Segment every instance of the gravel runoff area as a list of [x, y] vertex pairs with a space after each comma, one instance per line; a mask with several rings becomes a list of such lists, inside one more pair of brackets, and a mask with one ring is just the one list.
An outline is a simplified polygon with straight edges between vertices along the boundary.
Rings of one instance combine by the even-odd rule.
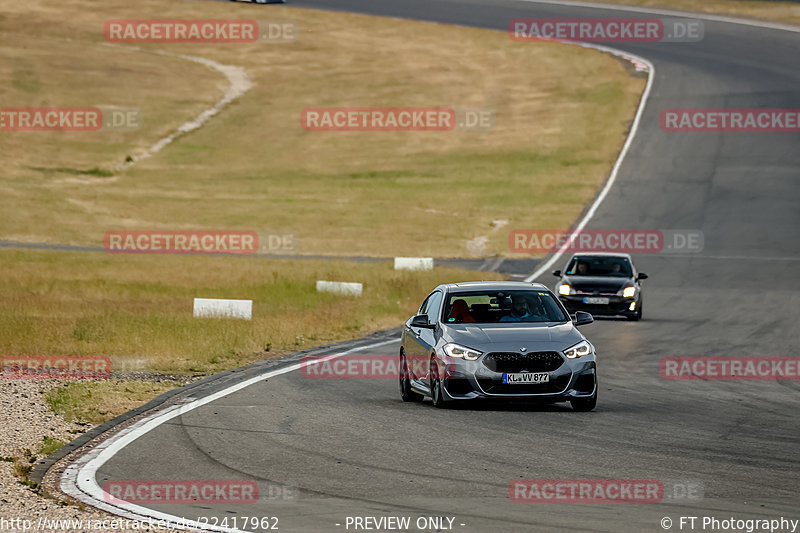
[[[41, 531], [66, 532], [158, 531], [162, 533], [174, 531], [166, 528], [148, 527], [142, 522], [141, 529], [112, 527], [111, 521], [119, 518], [114, 515], [87, 507], [67, 504], [40, 495], [26, 485], [20, 483], [15, 471], [13, 462], [0, 461], [0, 533], [8, 531], [20, 532]], [[44, 394], [50, 389], [64, 385], [65, 381], [21, 380], [0, 379], [0, 455], [4, 458], [14, 457], [27, 463], [26, 450], [35, 454], [42, 447], [44, 436], [67, 442], [78, 436], [79, 432], [88, 431], [92, 427], [68, 422], [51, 410], [44, 398]], [[53, 523], [59, 520], [71, 522]], [[26, 527], [25, 520], [30, 521]]]

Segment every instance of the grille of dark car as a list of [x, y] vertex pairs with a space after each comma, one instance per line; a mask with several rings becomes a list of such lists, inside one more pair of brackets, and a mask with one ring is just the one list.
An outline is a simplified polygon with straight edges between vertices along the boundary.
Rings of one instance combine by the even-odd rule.
[[621, 286], [618, 282], [612, 283], [581, 283], [573, 281], [571, 285], [576, 292], [576, 294], [585, 295], [616, 295]]
[[538, 384], [504, 384], [499, 380], [495, 380], [487, 378], [479, 378], [478, 382], [482, 389], [488, 394], [506, 394], [510, 395], [527, 394], [553, 394], [563, 392], [568, 385], [572, 374], [567, 374], [558, 377], [546, 383]]
[[579, 290], [576, 289], [576, 295], [580, 295], [582, 296], [586, 295], [593, 296], [593, 295], [600, 296], [616, 296], [618, 291], [601, 291]]
[[537, 352], [525, 353], [503, 352], [489, 353], [483, 360], [483, 364], [493, 372], [515, 373], [523, 371], [536, 372], [548, 372], [556, 370], [563, 364], [564, 360], [562, 356], [556, 352]]

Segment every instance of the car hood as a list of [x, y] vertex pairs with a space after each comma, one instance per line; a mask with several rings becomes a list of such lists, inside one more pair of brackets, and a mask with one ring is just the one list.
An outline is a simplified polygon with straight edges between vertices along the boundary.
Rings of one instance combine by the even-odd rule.
[[626, 277], [605, 277], [583, 276], [564, 276], [563, 281], [567, 283], [573, 288], [580, 291], [593, 292], [595, 291], [608, 293], [612, 292], [615, 293], [624, 287], [633, 283], [633, 279]]
[[448, 325], [444, 327], [443, 337], [445, 341], [455, 343], [484, 352], [491, 351], [517, 351], [524, 346], [528, 352], [539, 351], [560, 351], [581, 341], [583, 337], [571, 322], [561, 324], [543, 323], [524, 323], [470, 324]]

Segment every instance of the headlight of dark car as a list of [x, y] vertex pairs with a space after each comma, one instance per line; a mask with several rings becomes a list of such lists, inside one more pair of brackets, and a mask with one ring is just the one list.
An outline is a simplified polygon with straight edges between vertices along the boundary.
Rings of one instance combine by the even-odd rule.
[[636, 290], [635, 286], [630, 285], [632, 286], [627, 286], [621, 291], [621, 295], [626, 298], [633, 298], [635, 295]]

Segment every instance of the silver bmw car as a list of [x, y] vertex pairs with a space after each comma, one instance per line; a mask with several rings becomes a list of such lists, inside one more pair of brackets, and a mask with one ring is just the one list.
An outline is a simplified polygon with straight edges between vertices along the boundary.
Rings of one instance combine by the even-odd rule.
[[454, 401], [482, 398], [533, 400], [546, 403], [569, 402], [575, 411], [589, 411], [595, 408], [597, 400], [596, 354], [593, 346], [576, 328], [594, 321], [590, 313], [578, 311], [573, 319], [555, 295], [545, 285], [522, 282], [470, 282], [437, 286], [424, 301], [416, 314], [403, 327], [400, 355], [400, 390], [403, 401], [422, 401], [425, 396], [430, 396], [435, 407], [444, 407]]

